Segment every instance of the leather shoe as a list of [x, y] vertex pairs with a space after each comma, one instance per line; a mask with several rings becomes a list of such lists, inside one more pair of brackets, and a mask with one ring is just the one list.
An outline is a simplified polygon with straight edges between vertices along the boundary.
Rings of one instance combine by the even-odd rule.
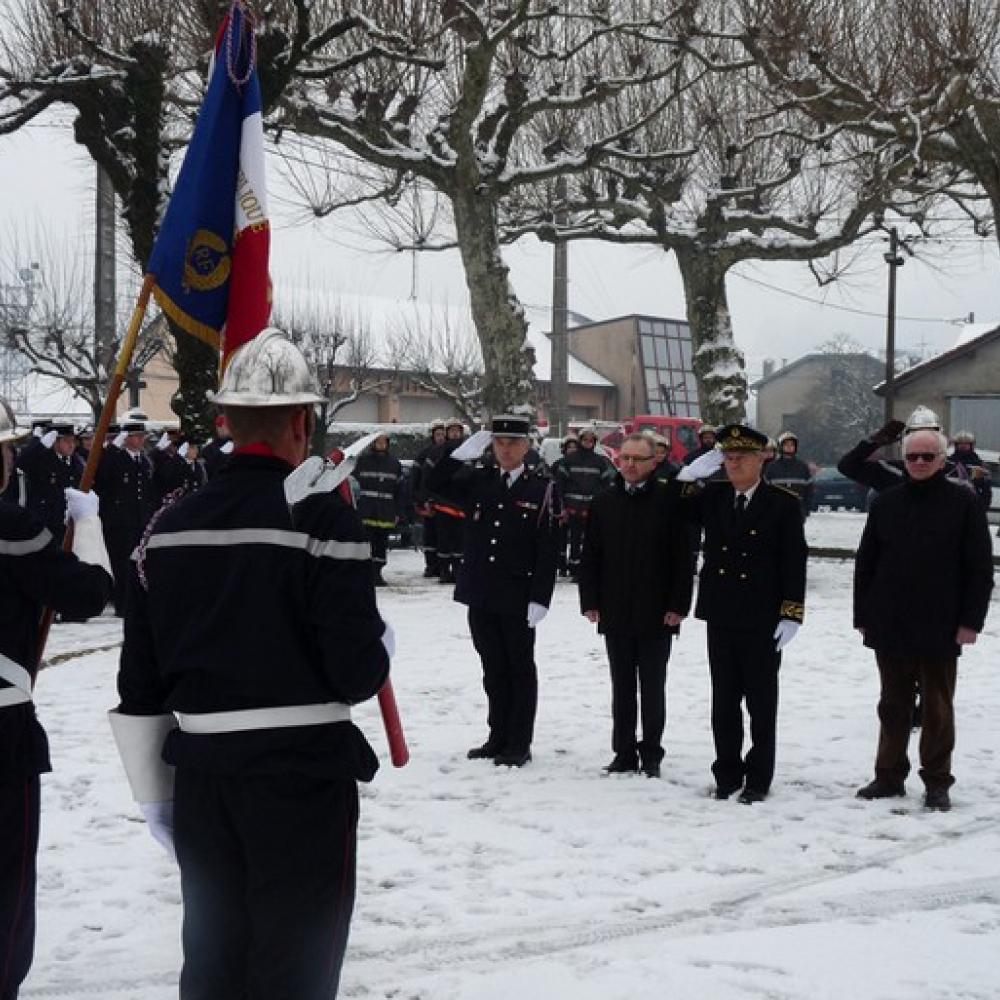
[[525, 751], [521, 753], [501, 753], [496, 755], [494, 759], [495, 766], [521, 767], [531, 760], [531, 755], [530, 751]]
[[471, 760], [495, 758], [499, 752], [496, 746], [488, 742], [480, 746], [471, 748], [467, 752], [467, 759]]
[[738, 799], [741, 804], [750, 805], [755, 803], [762, 802], [766, 799], [768, 793], [747, 786], [742, 791]]
[[718, 800], [726, 800], [735, 792], [739, 790], [739, 786], [727, 788], [722, 786], [717, 786], [714, 792], [714, 798]]
[[661, 773], [660, 762], [644, 762], [641, 767], [641, 771], [649, 778], [659, 778]]
[[639, 770], [638, 757], [621, 754], [616, 754], [612, 761], [603, 769], [608, 773], [634, 773]]
[[877, 778], [867, 785], [857, 790], [855, 797], [866, 800], [871, 800], [895, 797], [901, 797], [905, 795], [905, 788], [902, 782], [894, 782], [881, 778]]
[[925, 794], [924, 803], [925, 809], [945, 812], [951, 809], [950, 795], [946, 788], [928, 788]]

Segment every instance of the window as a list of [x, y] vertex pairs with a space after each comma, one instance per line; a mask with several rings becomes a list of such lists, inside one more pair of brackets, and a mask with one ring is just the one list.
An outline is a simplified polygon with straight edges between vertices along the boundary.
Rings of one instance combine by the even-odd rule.
[[687, 324], [648, 319], [643, 319], [638, 322], [642, 363], [646, 388], [646, 412], [654, 415], [671, 416], [699, 417], [696, 384], [692, 367], [692, 354], [690, 330]]

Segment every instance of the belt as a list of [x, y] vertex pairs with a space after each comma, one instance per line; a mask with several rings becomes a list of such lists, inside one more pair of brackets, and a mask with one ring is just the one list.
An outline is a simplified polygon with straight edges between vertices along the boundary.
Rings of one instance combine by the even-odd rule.
[[316, 725], [347, 721], [351, 718], [350, 705], [330, 701], [329, 703], [273, 707], [210, 713], [175, 713], [181, 731], [192, 734], [209, 734]]

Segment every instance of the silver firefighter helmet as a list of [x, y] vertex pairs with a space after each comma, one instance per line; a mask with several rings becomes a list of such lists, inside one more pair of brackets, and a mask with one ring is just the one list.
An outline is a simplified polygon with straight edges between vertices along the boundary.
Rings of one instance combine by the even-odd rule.
[[6, 401], [0, 398], [0, 443], [12, 442], [27, 436], [31, 433], [30, 428], [18, 426], [12, 409]]
[[908, 418], [904, 429], [908, 433], [918, 430], [941, 430], [941, 424], [939, 419], [935, 412], [923, 405], [918, 405]]
[[304, 356], [282, 331], [272, 327], [264, 330], [253, 339], [233, 352], [217, 392], [207, 394], [210, 401], [222, 406], [264, 407], [322, 403], [325, 399], [320, 393]]

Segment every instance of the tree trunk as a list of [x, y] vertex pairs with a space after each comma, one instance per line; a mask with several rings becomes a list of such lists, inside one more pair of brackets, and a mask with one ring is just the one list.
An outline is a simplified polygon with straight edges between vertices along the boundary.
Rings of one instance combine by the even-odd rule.
[[201, 341], [171, 324], [171, 330], [176, 343], [174, 366], [178, 374], [179, 386], [171, 400], [171, 407], [179, 419], [182, 430], [199, 440], [207, 442], [213, 440], [213, 405], [207, 401], [206, 393], [217, 389], [219, 357], [217, 352]]
[[472, 315], [482, 352], [484, 368], [483, 418], [514, 410], [522, 412], [535, 410], [535, 388], [532, 356], [527, 343], [527, 323], [508, 279], [508, 269], [502, 259], [491, 199], [478, 195], [474, 186], [470, 185], [453, 196], [456, 231], [470, 297]]
[[725, 287], [725, 276], [730, 264], [720, 256], [700, 250], [675, 252], [685, 289], [687, 318], [692, 331], [693, 343], [693, 366], [697, 381], [702, 420], [718, 425], [745, 420], [747, 385], [743, 355], [735, 346]]

